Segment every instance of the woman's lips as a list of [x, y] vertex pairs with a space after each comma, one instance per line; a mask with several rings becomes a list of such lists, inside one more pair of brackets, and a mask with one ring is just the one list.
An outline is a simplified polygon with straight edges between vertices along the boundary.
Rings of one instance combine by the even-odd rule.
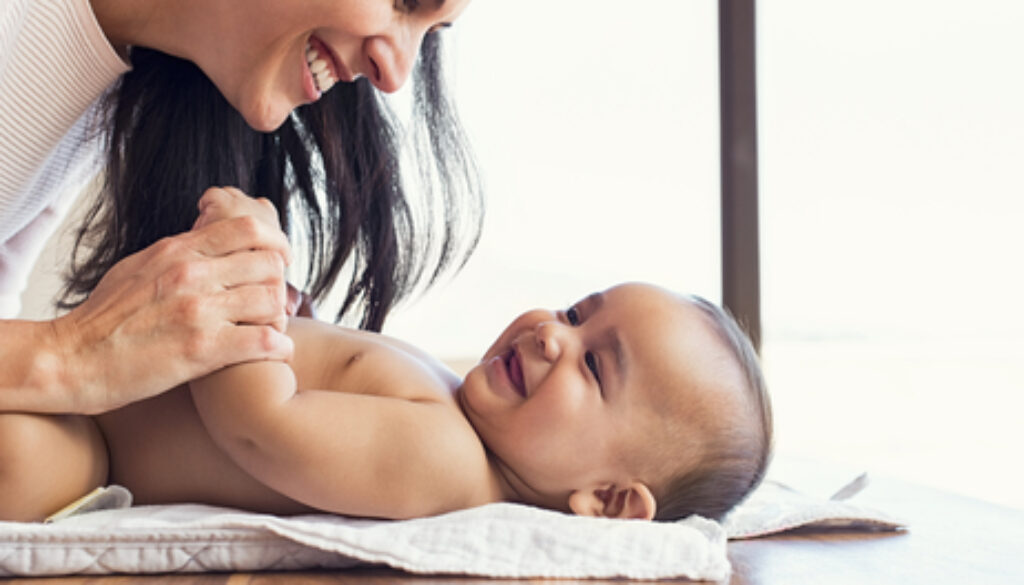
[[327, 60], [330, 68], [336, 79], [340, 81], [349, 82], [354, 81], [355, 77], [342, 60], [337, 55], [332, 48], [316, 36], [310, 37], [310, 43], [317, 49], [321, 56]]
[[304, 54], [305, 63], [303, 69], [303, 87], [308, 103], [315, 102], [338, 81], [353, 81], [353, 76], [329, 46], [316, 36], [309, 36], [306, 42]]

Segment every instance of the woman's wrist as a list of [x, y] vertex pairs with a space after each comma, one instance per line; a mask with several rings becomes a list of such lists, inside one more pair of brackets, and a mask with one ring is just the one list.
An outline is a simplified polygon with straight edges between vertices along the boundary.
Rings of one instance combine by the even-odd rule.
[[37, 321], [5, 320], [0, 322], [0, 412], [74, 413], [80, 411], [77, 397], [69, 383], [66, 357], [61, 349], [55, 325], [53, 321]]

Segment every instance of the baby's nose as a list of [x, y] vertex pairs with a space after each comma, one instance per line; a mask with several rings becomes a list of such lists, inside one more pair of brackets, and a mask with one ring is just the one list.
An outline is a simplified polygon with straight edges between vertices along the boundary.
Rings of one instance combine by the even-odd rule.
[[560, 354], [561, 350], [560, 344], [557, 333], [559, 324], [551, 321], [539, 323], [535, 330], [535, 335], [539, 349], [544, 358], [549, 361], [553, 361], [557, 359]]

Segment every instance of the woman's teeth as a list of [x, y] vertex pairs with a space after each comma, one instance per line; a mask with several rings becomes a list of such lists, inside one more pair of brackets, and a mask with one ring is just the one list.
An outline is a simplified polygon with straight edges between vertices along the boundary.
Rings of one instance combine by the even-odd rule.
[[337, 81], [332, 73], [327, 60], [321, 57], [317, 49], [307, 42], [306, 49], [306, 59], [318, 90], [322, 93], [330, 89]]

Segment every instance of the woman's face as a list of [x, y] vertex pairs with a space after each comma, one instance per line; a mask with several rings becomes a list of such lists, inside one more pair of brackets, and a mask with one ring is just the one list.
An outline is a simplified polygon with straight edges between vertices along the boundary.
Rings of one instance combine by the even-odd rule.
[[276, 129], [297, 106], [315, 101], [336, 82], [348, 82], [363, 76], [384, 93], [397, 91], [408, 78], [425, 35], [451, 24], [465, 8], [470, 0], [233, 0], [209, 3], [208, 24], [197, 26], [207, 30], [203, 38], [195, 39], [180, 50], [201, 68], [253, 128], [263, 131]]

